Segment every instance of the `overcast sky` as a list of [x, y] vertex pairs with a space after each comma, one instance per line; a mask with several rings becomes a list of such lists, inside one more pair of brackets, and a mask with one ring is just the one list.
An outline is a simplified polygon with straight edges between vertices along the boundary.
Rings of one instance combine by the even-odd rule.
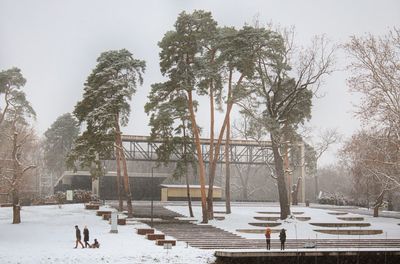
[[[124, 129], [126, 134], [144, 135], [149, 134], [148, 119], [143, 109], [151, 84], [163, 80], [159, 70], [158, 43], [166, 31], [173, 29], [173, 25], [180, 12], [200, 9], [211, 11], [215, 20], [222, 26], [242, 27], [244, 23], [252, 23], [255, 16], [263, 23], [273, 23], [285, 27], [296, 26], [296, 45], [307, 46], [314, 35], [325, 34], [332, 42], [340, 44], [348, 41], [350, 35], [384, 34], [393, 27], [400, 25], [400, 1], [396, 0], [329, 0], [281, 0], [277, 1], [257, 0], [212, 0], [208, 1], [182, 0], [145, 0], [141, 1], [127, 0], [34, 0], [0, 0], [0, 71], [16, 66], [20, 68], [27, 81], [25, 88], [28, 97], [38, 115], [35, 127], [42, 134], [62, 113], [71, 112], [77, 101], [82, 98], [83, 84], [93, 68], [100, 53], [107, 50], [125, 48], [132, 52], [136, 58], [145, 60], [147, 64], [144, 84], [138, 91], [132, 102], [132, 114], [129, 126]], [[326, 79], [321, 91], [325, 96], [314, 101], [313, 116], [310, 125], [316, 130], [337, 127], [341, 133], [348, 136], [359, 127], [359, 123], [353, 118], [352, 110], [357, 96], [349, 94], [346, 84], [347, 72], [337, 71]], [[206, 105], [199, 117], [205, 130], [204, 137], [208, 136], [208, 114]], [[346, 63], [346, 57], [340, 52], [337, 59], [337, 68], [343, 68]], [[321, 161], [325, 163], [331, 162], [334, 158], [333, 150]]]

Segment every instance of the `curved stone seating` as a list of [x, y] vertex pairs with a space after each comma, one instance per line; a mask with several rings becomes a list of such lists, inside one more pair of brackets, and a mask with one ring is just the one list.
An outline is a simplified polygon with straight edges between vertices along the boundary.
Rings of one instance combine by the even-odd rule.
[[257, 223], [249, 223], [249, 225], [261, 227], [267, 227], [265, 226], [274, 227], [281, 225], [281, 223], [273, 222], [259, 222]]
[[364, 221], [364, 217], [337, 217], [337, 219], [347, 221]]
[[217, 220], [223, 220], [226, 218], [223, 216], [214, 216], [214, 219]]
[[374, 235], [381, 234], [384, 232], [381, 230], [369, 230], [351, 229], [314, 229], [315, 232], [317, 232], [334, 235]]
[[280, 217], [256, 217], [258, 216], [254, 217], [254, 219], [258, 220], [267, 221], [276, 221], [280, 219]]
[[328, 212], [328, 214], [333, 215], [345, 215], [349, 213], [345, 212]]
[[372, 225], [369, 223], [310, 223], [310, 225], [318, 226], [323, 227], [366, 227]]
[[[280, 212], [271, 212], [261, 211], [256, 213], [263, 214], [275, 214], [280, 215]], [[296, 215], [300, 215], [305, 213], [303, 212], [292, 212], [292, 214]]]
[[[265, 233], [265, 229], [237, 229], [236, 231], [240, 233], [257, 234], [263, 234]], [[271, 233], [279, 233], [280, 231], [280, 229], [271, 229]]]
[[297, 220], [302, 221], [307, 221], [311, 220], [311, 217], [296, 217]]

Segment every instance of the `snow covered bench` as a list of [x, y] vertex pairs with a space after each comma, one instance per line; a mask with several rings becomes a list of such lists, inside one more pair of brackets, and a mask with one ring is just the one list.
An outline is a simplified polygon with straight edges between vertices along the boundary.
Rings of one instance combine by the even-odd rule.
[[98, 216], [103, 216], [105, 214], [110, 214], [111, 216], [111, 211], [99, 210], [96, 212], [97, 217]]
[[176, 240], [172, 240], [158, 239], [160, 240], [156, 240], [156, 245], [163, 246], [165, 244], [171, 244], [172, 246], [176, 246]]
[[95, 204], [85, 204], [85, 209], [90, 210], [98, 210], [99, 209], [99, 205]]
[[146, 234], [146, 238], [149, 240], [163, 240], [165, 239], [165, 235], [163, 234]]
[[154, 234], [154, 229], [144, 228], [137, 228], [137, 234], [141, 235]]
[[120, 225], [126, 225], [126, 218], [118, 218], [117, 220], [117, 224]]

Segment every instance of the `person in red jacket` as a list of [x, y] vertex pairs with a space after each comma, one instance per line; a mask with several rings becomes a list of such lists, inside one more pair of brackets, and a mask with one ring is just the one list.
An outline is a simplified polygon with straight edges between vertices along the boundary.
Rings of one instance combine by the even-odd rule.
[[270, 230], [269, 226], [267, 226], [265, 231], [265, 235], [266, 241], [267, 250], [270, 250], [270, 246], [271, 232], [271, 228]]

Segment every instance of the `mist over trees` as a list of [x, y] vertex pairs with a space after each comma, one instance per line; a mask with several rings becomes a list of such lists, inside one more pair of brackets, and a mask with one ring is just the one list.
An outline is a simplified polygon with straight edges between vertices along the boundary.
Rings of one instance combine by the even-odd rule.
[[[338, 155], [340, 161], [332, 165], [320, 167], [318, 161], [331, 145], [339, 143], [342, 137], [336, 129], [326, 129], [319, 137], [319, 142], [313, 144], [299, 129], [311, 119], [313, 102], [325, 78], [334, 71], [336, 46], [331, 44], [325, 36], [317, 36], [310, 40], [310, 45], [304, 48], [296, 46], [294, 29], [280, 29], [262, 25], [258, 22], [238, 28], [219, 25], [210, 12], [197, 10], [178, 14], [175, 22], [159, 41], [159, 66], [163, 81], [151, 84], [145, 108], [151, 130], [151, 140], [161, 142], [156, 152], [159, 166], [168, 164], [172, 156], [179, 152], [181, 156], [173, 170], [171, 179], [185, 181], [189, 212], [192, 217], [190, 190], [191, 174], [198, 175], [201, 191], [202, 221], [206, 223], [214, 218], [213, 189], [215, 184], [225, 185], [225, 205], [227, 215], [231, 211], [230, 200], [272, 200], [272, 196], [279, 199], [281, 220], [291, 215], [291, 204], [297, 206], [303, 181], [298, 170], [304, 169], [307, 184], [312, 184], [311, 192], [307, 194], [308, 199], [317, 199], [320, 191], [332, 197], [337, 201], [346, 199], [356, 204], [374, 208], [374, 216], [379, 216], [379, 208], [386, 204], [391, 209], [394, 195], [400, 192], [400, 30], [395, 27], [382, 36], [371, 35], [353, 36], [342, 47], [351, 61], [346, 69], [350, 73], [348, 89], [362, 97], [355, 109], [355, 116], [363, 126], [344, 142]], [[127, 49], [104, 51], [97, 59], [97, 63], [84, 84], [82, 99], [76, 103], [73, 113], [60, 115], [40, 138], [33, 129], [36, 115], [23, 89], [26, 81], [19, 68], [11, 68], [0, 72], [0, 189], [11, 197], [13, 208], [13, 223], [20, 223], [20, 193], [22, 188], [31, 184], [28, 178], [38, 172], [58, 177], [68, 168], [89, 170], [93, 180], [106, 174], [101, 159], [115, 159], [119, 210], [123, 211], [123, 197], [126, 197], [129, 218], [133, 215], [132, 201], [127, 164], [121, 136], [121, 127], [128, 125], [132, 98], [143, 81], [146, 65], [145, 61], [137, 59]], [[229, 146], [232, 139], [242, 139], [256, 142], [262, 147], [263, 142], [271, 142], [269, 160], [261, 166], [252, 164], [232, 164]], [[199, 125], [200, 105], [204, 97], [208, 103], [210, 136], [209, 141], [208, 168], [203, 159], [204, 150], [200, 142], [203, 127]], [[231, 115], [236, 106], [241, 118], [234, 120]], [[223, 116], [218, 128], [215, 119], [218, 112]], [[218, 168], [218, 164], [222, 159], [226, 163]]]
[[393, 191], [400, 191], [400, 88], [400, 29], [394, 28], [383, 36], [375, 36], [370, 34], [363, 36], [352, 36], [349, 42], [344, 47], [353, 60], [347, 68], [352, 72], [348, 82], [351, 91], [361, 95], [361, 100], [355, 112], [356, 116], [362, 123], [363, 127], [348, 140], [343, 148], [342, 153], [355, 180], [360, 193], [365, 193], [368, 208], [370, 199], [374, 201], [374, 216], [378, 216], [379, 210], [386, 196], [390, 202]]

